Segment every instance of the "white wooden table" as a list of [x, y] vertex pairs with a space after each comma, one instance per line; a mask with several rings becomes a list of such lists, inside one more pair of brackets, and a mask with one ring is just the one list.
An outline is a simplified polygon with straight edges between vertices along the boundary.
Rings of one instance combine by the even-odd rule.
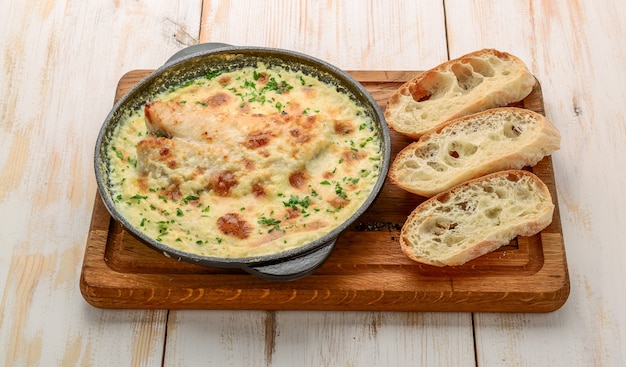
[[[626, 234], [626, 162], [624, 158], [626, 82], [626, 3], [620, 0], [430, 1], [294, 1], [288, 0], [178, 1], [162, 0], [114, 1], [0, 1], [0, 347], [0, 366], [313, 366], [623, 366], [626, 359], [626, 248], [622, 241]], [[285, 48], [307, 53], [349, 70], [422, 70], [476, 49], [494, 47], [522, 57], [542, 84], [546, 113], [562, 132], [562, 149], [553, 156], [572, 291], [566, 304], [556, 312], [544, 314], [233, 311], [101, 310], [86, 304], [79, 291], [78, 283], [96, 187], [92, 161], [96, 135], [111, 106], [116, 83], [127, 70], [158, 68], [172, 53], [188, 45], [206, 41]]]

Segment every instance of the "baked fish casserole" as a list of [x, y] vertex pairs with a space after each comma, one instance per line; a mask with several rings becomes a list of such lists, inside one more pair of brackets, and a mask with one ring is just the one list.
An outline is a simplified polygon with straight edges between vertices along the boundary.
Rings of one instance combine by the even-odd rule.
[[377, 182], [383, 158], [383, 144], [373, 119], [345, 93], [316, 77], [297, 71], [259, 62], [256, 66], [210, 72], [203, 76], [171, 88], [121, 119], [105, 149], [112, 195], [115, 206], [128, 222], [150, 237], [172, 248], [198, 255], [225, 258], [240, 258], [274, 254], [302, 246], [331, 231], [351, 216], [367, 199]]

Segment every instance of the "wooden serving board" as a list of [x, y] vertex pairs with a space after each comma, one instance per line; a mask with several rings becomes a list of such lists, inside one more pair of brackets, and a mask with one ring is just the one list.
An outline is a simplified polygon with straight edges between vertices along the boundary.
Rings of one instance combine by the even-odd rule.
[[[98, 194], [96, 197], [80, 281], [81, 292], [88, 303], [99, 308], [182, 309], [330, 310], [408, 311], [527, 312], [548, 312], [556, 310], [564, 304], [569, 294], [570, 286], [558, 204], [551, 225], [539, 234], [529, 238], [519, 237], [503, 248], [474, 260], [462, 266], [440, 268], [412, 262], [401, 252], [398, 240], [399, 231], [407, 216], [424, 198], [406, 192], [387, 182], [376, 202], [353, 227], [340, 237], [331, 256], [314, 274], [299, 280], [287, 282], [275, 282], [259, 279], [240, 270], [209, 268], [173, 260], [139, 242], [110, 217]], [[404, 82], [418, 72], [357, 71], [350, 73], [367, 88], [383, 108], [391, 94]], [[531, 170], [547, 184], [555, 201], [557, 197], [551, 158], [547, 157]], [[151, 70], [134, 70], [123, 76], [118, 86], [116, 100], [137, 82], [149, 74]], [[538, 82], [532, 93], [517, 105], [544, 114], [541, 89]], [[392, 132], [392, 156], [409, 143], [408, 139]]]

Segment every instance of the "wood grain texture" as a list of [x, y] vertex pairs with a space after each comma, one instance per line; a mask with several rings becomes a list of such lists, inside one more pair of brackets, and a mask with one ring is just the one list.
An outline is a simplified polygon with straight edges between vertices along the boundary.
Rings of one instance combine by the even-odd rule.
[[80, 270], [96, 188], [93, 172], [93, 148], [98, 129], [110, 109], [116, 83], [124, 71], [142, 66], [156, 67], [169, 55], [181, 47], [172, 34], [184, 29], [198, 37], [201, 1], [191, 1], [179, 4], [171, 1], [15, 1], [0, 0], [0, 176], [0, 244], [3, 254], [0, 259], [0, 366], [159, 365], [162, 358], [167, 311], [129, 311], [111, 312], [91, 308], [82, 298], [78, 289]]
[[[626, 271], [622, 263], [626, 255], [626, 249], [623, 245], [626, 195], [626, 162], [623, 158], [626, 123], [623, 107], [626, 96], [626, 76], [622, 62], [626, 56], [626, 40], [619, 35], [625, 32], [626, 4], [620, 1], [582, 1], [557, 2], [532, 0], [528, 1], [483, 1], [479, 2], [445, 1], [451, 56], [487, 45], [509, 49], [524, 59], [542, 83], [547, 115], [562, 133], [561, 149], [553, 155], [563, 228], [572, 283], [571, 298], [557, 314], [543, 315], [518, 315], [476, 314], [475, 319], [478, 365], [519, 365], [620, 366], [626, 358], [626, 317], [622, 309], [626, 298]], [[467, 22], [468, 18], [482, 21]]]
[[[626, 301], [625, 238], [626, 160], [622, 159], [626, 125], [623, 106], [626, 95], [626, 73], [622, 73], [626, 52], [626, 2], [615, 0], [548, 1], [544, 0], [409, 1], [362, 0], [182, 1], [134, 1], [0, 0], [0, 247], [0, 366], [162, 366], [199, 365], [230, 366], [283, 366], [287, 365], [396, 366], [620, 366], [626, 358], [626, 315], [622, 310]], [[423, 70], [443, 61], [483, 47], [496, 47], [522, 57], [542, 83], [545, 110], [563, 134], [562, 149], [552, 155], [572, 290], [569, 300], [558, 312], [542, 314], [375, 312], [227, 311], [170, 311], [154, 310], [102, 310], [89, 306], [80, 296], [78, 284], [96, 189], [91, 161], [96, 134], [109, 109], [117, 81], [127, 70], [158, 68], [172, 53], [199, 40], [289, 48], [313, 54], [343, 68], [354, 70]]]
[[[201, 41], [220, 41], [234, 44], [268, 46], [293, 49], [312, 54], [347, 70], [419, 70], [447, 59], [442, 1], [428, 1], [418, 4], [412, 1], [352, 1], [334, 0], [321, 2], [309, 1], [276, 0], [256, 2], [251, 7], [249, 1], [205, 2], [203, 11]], [[470, 314], [426, 314], [422, 316], [411, 313], [398, 313], [386, 323], [382, 333], [360, 337], [354, 330], [360, 330], [360, 317], [344, 318], [335, 313], [269, 311], [267, 320], [275, 320], [274, 326], [266, 330], [264, 355], [255, 347], [257, 340], [242, 336], [237, 344], [232, 337], [219, 338], [220, 346], [202, 340], [216, 340], [218, 331], [203, 326], [202, 320], [207, 320], [209, 325], [216, 325], [223, 316], [228, 318], [223, 330], [246, 328], [247, 313], [237, 313], [243, 320], [233, 319], [231, 313], [219, 311], [219, 316], [192, 311], [172, 311], [177, 317], [170, 319], [166, 361], [187, 360], [201, 365], [213, 360], [215, 365], [238, 365], [227, 357], [233, 355], [233, 350], [245, 350], [257, 357], [253, 365], [262, 366], [298, 365], [309, 366], [332, 365], [355, 366], [415, 365], [422, 361], [430, 362], [422, 365], [457, 366], [470, 366], [475, 364], [473, 354], [473, 338], [467, 338], [472, 322]], [[352, 29], [362, 29], [364, 20], [351, 14], [367, 8], [368, 17], [365, 24], [374, 31], [356, 36]], [[178, 338], [186, 338], [187, 332], [199, 338], [197, 344], [177, 343]], [[423, 325], [415, 321], [419, 319], [425, 319]], [[287, 312], [291, 317], [281, 318]], [[281, 338], [272, 335], [289, 336]], [[398, 363], [384, 363], [389, 360]]]
[[[520, 237], [508, 246], [459, 267], [441, 268], [414, 263], [401, 252], [398, 242], [399, 231], [407, 216], [424, 198], [406, 192], [387, 182], [376, 203], [349, 229], [339, 238], [331, 256], [320, 269], [306, 278], [286, 283], [263, 281], [238, 270], [207, 268], [174, 260], [148, 248], [109, 217], [100, 199], [96, 199], [81, 280], [81, 290], [85, 298], [94, 306], [106, 308], [313, 310], [437, 311], [546, 312], [560, 308], [569, 296], [569, 281], [557, 202], [552, 224], [538, 235], [526, 238]], [[383, 108], [393, 91], [418, 72], [370, 72], [354, 72], [355, 77], [364, 79], [363, 84]], [[556, 194], [551, 158], [547, 157], [531, 169]], [[119, 98], [150, 71], [136, 71], [126, 74], [120, 82], [116, 93]], [[541, 90], [538, 82], [532, 93], [518, 105], [543, 114]], [[409, 139], [392, 132], [392, 157], [409, 143]]]
[[[218, 311], [206, 312], [184, 311], [171, 311], [168, 332], [168, 351], [165, 358], [165, 365], [175, 365], [179, 361], [201, 361], [203, 366], [296, 366], [308, 367], [331, 366], [360, 366], [377, 367], [400, 366], [453, 366], [466, 367], [475, 366], [473, 345], [465, 342], [472, 339], [472, 327], [465, 313], [339, 312], [259, 311], [246, 312]], [[247, 348], [244, 353], [240, 347], [244, 342]]]
[[252, 5], [246, 0], [204, 2], [200, 42], [222, 42], [243, 46], [262, 46], [284, 48], [309, 54], [327, 61], [345, 70], [423, 70], [446, 60], [446, 38], [443, 8], [441, 1], [398, 1], [374, 0], [365, 2], [357, 0], [303, 1], [280, 0], [257, 2]]

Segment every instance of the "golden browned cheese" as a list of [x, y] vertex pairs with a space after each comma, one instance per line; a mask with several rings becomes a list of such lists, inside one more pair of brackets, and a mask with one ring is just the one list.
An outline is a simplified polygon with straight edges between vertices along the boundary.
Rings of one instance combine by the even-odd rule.
[[260, 64], [255, 68], [250, 67], [192, 81], [159, 96], [119, 124], [108, 150], [115, 201], [120, 212], [146, 234], [169, 246], [191, 253], [215, 257], [236, 258], [267, 255], [301, 246], [329, 232], [351, 216], [366, 200], [378, 179], [382, 156], [381, 141], [371, 118], [346, 95], [333, 86], [301, 73]]

